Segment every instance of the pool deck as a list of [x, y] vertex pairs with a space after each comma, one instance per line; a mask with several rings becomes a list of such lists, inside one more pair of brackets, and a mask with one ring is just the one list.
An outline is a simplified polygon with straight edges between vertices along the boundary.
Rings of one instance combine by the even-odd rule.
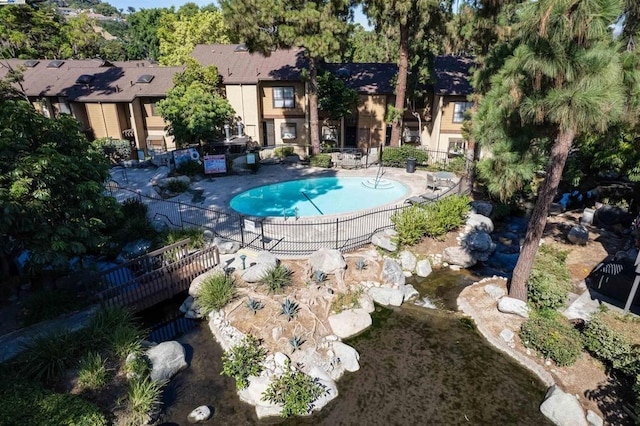
[[[225, 176], [207, 177], [192, 183], [189, 191], [172, 198], [170, 200], [226, 211], [231, 210], [229, 203], [233, 197], [247, 190], [257, 187], [285, 181], [309, 178], [328, 177], [362, 177], [375, 178], [378, 172], [378, 166], [359, 169], [329, 169], [282, 163], [271, 165], [262, 165], [256, 174], [245, 174]], [[120, 187], [138, 191], [143, 195], [157, 196], [152, 182], [159, 173], [158, 168], [150, 168], [114, 168], [111, 172], [112, 179], [119, 183]], [[406, 195], [388, 204], [393, 205], [401, 204], [408, 198], [426, 193], [427, 171], [417, 170], [413, 173], [407, 173], [405, 169], [395, 168], [384, 168], [383, 179], [395, 180], [405, 185], [408, 191]], [[458, 181], [457, 177], [454, 182]]]

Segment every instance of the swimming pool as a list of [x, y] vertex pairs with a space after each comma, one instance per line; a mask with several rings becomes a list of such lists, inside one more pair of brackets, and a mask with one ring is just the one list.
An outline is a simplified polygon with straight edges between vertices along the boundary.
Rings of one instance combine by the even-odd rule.
[[359, 210], [367, 209], [386, 204], [400, 199], [407, 194], [407, 188], [401, 183], [386, 179], [382, 179], [376, 183], [374, 178], [352, 177], [326, 177], [290, 181], [258, 187], [244, 192], [234, 197], [230, 202], [231, 208], [243, 214], [255, 216], [295, 216], [297, 211], [297, 216], [317, 216], [349, 212]]

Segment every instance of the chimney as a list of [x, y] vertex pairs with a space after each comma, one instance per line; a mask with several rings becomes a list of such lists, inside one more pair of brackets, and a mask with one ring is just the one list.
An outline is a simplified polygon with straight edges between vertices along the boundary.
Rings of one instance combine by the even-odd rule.
[[132, 86], [134, 85], [134, 84], [132, 80], [130, 82], [131, 87]]
[[229, 124], [225, 124], [224, 126], [225, 136], [225, 141], [228, 142], [230, 141], [230, 135], [231, 131], [230, 130], [230, 126]]
[[228, 73], [228, 77], [229, 76], [231, 75], [230, 70], [230, 68], [227, 69]]

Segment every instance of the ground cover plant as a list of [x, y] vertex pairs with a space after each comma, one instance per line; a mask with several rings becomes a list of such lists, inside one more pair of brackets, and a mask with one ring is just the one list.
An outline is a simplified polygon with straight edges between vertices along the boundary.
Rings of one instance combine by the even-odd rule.
[[527, 321], [522, 324], [519, 335], [524, 345], [535, 349], [544, 356], [551, 359], [559, 366], [568, 366], [574, 364], [582, 352], [582, 339], [580, 333], [563, 317], [557, 312], [553, 310], [542, 310], [534, 313]]
[[531, 274], [528, 283], [528, 301], [535, 309], [556, 309], [564, 305], [567, 299], [570, 288], [571, 290], [570, 274], [565, 262], [568, 254], [568, 252], [561, 250], [550, 245], [542, 245], [537, 252]]
[[231, 377], [235, 379], [237, 389], [245, 389], [248, 385], [248, 380], [249, 376], [258, 376], [263, 369], [262, 363], [266, 356], [266, 349], [260, 346], [259, 342], [253, 335], [248, 334], [239, 345], [232, 347], [229, 351], [225, 351], [222, 357], [223, 367], [221, 374]]
[[341, 312], [348, 309], [355, 309], [360, 307], [360, 303], [359, 300], [363, 293], [363, 288], [359, 287], [356, 291], [350, 288], [346, 293], [341, 292], [337, 293], [331, 303], [331, 311], [337, 313]]

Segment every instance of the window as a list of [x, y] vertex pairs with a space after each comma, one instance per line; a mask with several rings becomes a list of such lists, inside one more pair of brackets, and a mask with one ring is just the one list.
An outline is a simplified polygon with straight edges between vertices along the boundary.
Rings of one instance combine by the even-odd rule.
[[281, 124], [281, 137], [283, 140], [286, 139], [294, 139], [297, 137], [296, 134], [296, 124], [294, 123], [285, 123]]
[[292, 87], [273, 87], [273, 104], [274, 108], [295, 108], [294, 88]]
[[466, 149], [466, 141], [463, 139], [449, 139], [449, 145], [448, 150], [449, 154], [454, 155], [463, 155]]
[[459, 123], [463, 122], [465, 117], [464, 116], [465, 111], [473, 106], [473, 102], [455, 102], [454, 105], [454, 109], [453, 122], [455, 123]]

